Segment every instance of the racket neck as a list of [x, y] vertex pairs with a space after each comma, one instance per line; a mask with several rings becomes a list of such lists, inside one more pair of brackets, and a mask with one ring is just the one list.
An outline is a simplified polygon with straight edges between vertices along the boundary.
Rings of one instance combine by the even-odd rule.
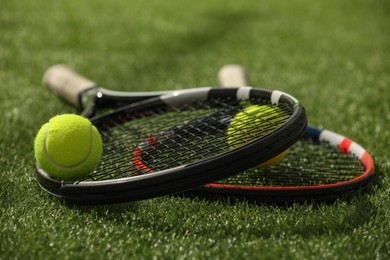
[[86, 89], [80, 93], [79, 94], [79, 98], [78, 96], [80, 106], [82, 110], [82, 115], [87, 118], [90, 118], [95, 115], [96, 109], [97, 98], [99, 90], [99, 88], [95, 86], [92, 87]]

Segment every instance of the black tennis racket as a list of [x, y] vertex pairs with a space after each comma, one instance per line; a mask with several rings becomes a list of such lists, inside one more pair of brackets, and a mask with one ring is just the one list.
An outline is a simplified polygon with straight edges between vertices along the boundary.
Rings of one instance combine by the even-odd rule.
[[[46, 86], [72, 104], [83, 109], [83, 115], [89, 118], [103, 136], [103, 157], [98, 167], [87, 177], [74, 182], [53, 179], [37, 164], [37, 178], [41, 187], [51, 194], [76, 204], [98, 204], [117, 203], [143, 199], [180, 192], [228, 177], [262, 163], [287, 149], [301, 137], [306, 128], [306, 115], [303, 107], [295, 98], [282, 92], [249, 87], [229, 88], [203, 88], [158, 92], [139, 92], [133, 93], [112, 91], [97, 87], [95, 83], [79, 75], [67, 66], [57, 65], [48, 69], [43, 77]], [[247, 138], [238, 145], [229, 143], [227, 131], [233, 118], [253, 104], [264, 108], [261, 114], [248, 114], [249, 120], [245, 131], [237, 130]]]
[[[350, 194], [354, 191], [363, 191], [368, 187], [374, 178], [374, 164], [371, 155], [360, 145], [348, 138], [331, 131], [308, 126], [303, 137], [289, 149], [287, 154], [281, 163], [264, 169], [252, 168], [241, 173], [192, 191], [190, 193], [208, 197], [221, 198], [245, 199], [251, 201], [268, 202], [281, 204], [306, 201], [320, 201], [333, 200]], [[222, 86], [248, 85], [248, 77], [244, 68], [238, 65], [227, 65], [220, 70], [219, 77]]]

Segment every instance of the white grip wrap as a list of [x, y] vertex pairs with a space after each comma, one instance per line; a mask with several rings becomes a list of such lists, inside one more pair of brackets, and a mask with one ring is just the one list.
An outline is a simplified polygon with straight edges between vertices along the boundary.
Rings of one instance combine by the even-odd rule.
[[81, 106], [79, 99], [80, 93], [87, 89], [91, 88], [96, 86], [96, 83], [80, 75], [71, 68], [65, 65], [59, 64], [53, 66], [46, 70], [43, 79], [43, 83], [47, 88], [63, 98], [74, 106], [79, 107]]
[[234, 87], [247, 86], [249, 81], [247, 73], [244, 67], [240, 65], [234, 64], [228, 64], [221, 68], [219, 72], [218, 73], [218, 78], [219, 82], [222, 87]]

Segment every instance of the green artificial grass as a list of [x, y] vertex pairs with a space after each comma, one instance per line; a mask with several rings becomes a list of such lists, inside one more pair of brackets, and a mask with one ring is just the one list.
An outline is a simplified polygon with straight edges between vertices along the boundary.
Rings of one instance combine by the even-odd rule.
[[[154, 258], [183, 259], [253, 258], [258, 259], [386, 259], [390, 257], [390, 163], [388, 150], [390, 145], [390, 59], [389, 2], [384, 0], [308, 1], [304, 0], [282, 1], [156, 1], [125, 1], [121, 0], [67, 1], [19, 0], [0, 2], [0, 104], [0, 259], [17, 259], [21, 258], [50, 259]], [[113, 206], [91, 207], [73, 207], [51, 197], [38, 187], [34, 174], [33, 139], [40, 125], [56, 114], [79, 112], [48, 92], [41, 84], [43, 74], [48, 66], [65, 62], [99, 83], [112, 89], [131, 91], [157, 90], [216, 85], [216, 72], [226, 63], [240, 63], [248, 68], [253, 85], [280, 89], [296, 96], [306, 107], [310, 123], [333, 130], [354, 139], [372, 153], [379, 177], [368, 193], [358, 194], [351, 199], [324, 204], [297, 204], [290, 206], [256, 205], [245, 202], [230, 203], [170, 196]]]

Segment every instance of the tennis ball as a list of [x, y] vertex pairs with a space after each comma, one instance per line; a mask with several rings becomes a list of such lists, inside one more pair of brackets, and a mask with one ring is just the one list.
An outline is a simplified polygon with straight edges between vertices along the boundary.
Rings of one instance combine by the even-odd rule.
[[[266, 105], [251, 105], [235, 115], [235, 116], [229, 124], [227, 131], [227, 141], [231, 148], [234, 149], [244, 145], [262, 136], [267, 134], [284, 123], [288, 116], [284, 110], [278, 106]], [[286, 150], [276, 156], [258, 166], [260, 168], [264, 168], [269, 167], [278, 163], [282, 160], [287, 153], [288, 150]]]
[[40, 129], [37, 134], [34, 145], [36, 159], [40, 167], [50, 176], [56, 179], [74, 181], [84, 177], [93, 171], [99, 163], [102, 153], [102, 139], [97, 129], [93, 126], [89, 120], [83, 117], [71, 114], [63, 114], [51, 118], [48, 123], [44, 124]]
[[288, 152], [288, 150], [286, 150], [282, 152], [269, 160], [266, 161], [257, 166], [259, 168], [267, 168], [271, 166], [275, 165], [281, 162]]

